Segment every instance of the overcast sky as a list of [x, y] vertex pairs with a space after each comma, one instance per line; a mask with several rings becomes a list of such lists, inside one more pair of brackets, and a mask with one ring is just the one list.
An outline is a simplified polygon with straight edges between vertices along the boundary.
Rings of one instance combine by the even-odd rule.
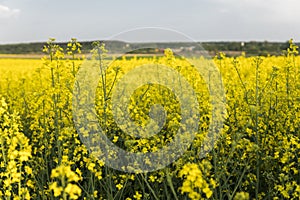
[[[87, 40], [115, 38], [131, 41], [144, 41], [159, 40], [164, 41], [181, 40], [180, 32], [197, 41], [250, 41], [254, 40], [283, 41], [294, 38], [296, 42], [300, 42], [300, 0], [294, 0], [146, 0], [88, 0], [84, 1], [70, 0], [0, 0], [0, 43], [10, 43], [40, 41], [46, 41], [49, 37], [53, 37], [60, 41], [65, 41], [76, 36], [80, 41]], [[160, 27], [164, 32], [149, 31], [149, 27]], [[111, 37], [126, 32], [117, 37]], [[141, 29], [141, 27], [148, 27], [148, 29]], [[139, 31], [131, 31], [136, 29]]]

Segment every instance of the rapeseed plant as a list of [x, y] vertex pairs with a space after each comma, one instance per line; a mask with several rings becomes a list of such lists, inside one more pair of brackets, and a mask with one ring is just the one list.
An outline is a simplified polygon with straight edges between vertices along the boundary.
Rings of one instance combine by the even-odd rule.
[[[128, 101], [128, 109], [129, 115], [137, 126], [146, 127], [156, 109], [151, 110], [155, 104], [160, 104], [166, 112], [161, 116], [166, 118], [160, 133], [148, 138], [139, 138], [123, 131], [114, 120], [112, 109], [113, 105], [111, 98], [118, 81], [137, 66], [141, 66], [151, 63], [155, 66], [165, 65], [171, 68], [182, 75], [195, 91], [199, 106], [199, 129], [195, 136], [194, 141], [183, 155], [165, 168], [153, 172], [132, 174], [119, 171], [108, 167], [104, 160], [100, 160], [83, 144], [82, 139], [90, 137], [89, 127], [82, 121], [80, 133], [85, 133], [81, 139], [73, 122], [72, 109], [72, 101], [76, 75], [82, 64], [81, 45], [74, 37], [64, 49], [51, 38], [43, 50], [47, 55], [41, 60], [24, 60], [0, 59], [0, 74], [0, 193], [1, 199], [221, 199], [299, 199], [300, 195], [299, 163], [300, 151], [299, 133], [300, 129], [300, 92], [299, 79], [300, 59], [297, 47], [291, 39], [289, 47], [282, 56], [252, 57], [243, 56], [232, 58], [221, 53], [213, 59], [220, 70], [225, 87], [227, 114], [221, 135], [212, 150], [203, 158], [199, 158], [203, 141], [208, 132], [212, 114], [212, 106], [210, 105], [209, 86], [186, 59], [175, 56], [171, 50], [167, 49], [164, 55], [150, 58], [133, 57], [129, 59], [125, 57], [113, 60], [108, 56], [104, 45], [96, 42], [93, 55], [97, 61], [95, 65], [102, 71], [96, 92], [95, 107], [98, 122], [111, 142], [124, 150], [135, 153], [157, 152], [173, 141], [181, 122], [181, 110], [178, 98], [173, 91], [161, 85], [150, 83], [136, 89]], [[207, 58], [194, 58], [196, 62], [205, 63]], [[152, 162], [145, 159], [145, 165], [152, 166]], [[80, 116], [85, 116], [87, 112], [79, 111]]]

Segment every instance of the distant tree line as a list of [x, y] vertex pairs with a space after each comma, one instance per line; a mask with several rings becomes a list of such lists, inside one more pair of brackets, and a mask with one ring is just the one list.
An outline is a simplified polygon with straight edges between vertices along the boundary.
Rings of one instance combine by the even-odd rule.
[[[186, 51], [193, 49], [193, 51], [201, 51], [205, 49], [207, 51], [213, 56], [219, 52], [224, 52], [228, 55], [238, 55], [245, 51], [246, 56], [261, 55], [280, 55], [289, 45], [288, 41], [286, 42], [267, 42], [269, 41], [259, 42], [254, 41], [248, 42], [207, 42], [201, 43], [183, 42], [161, 43], [128, 43], [120, 41], [101, 41], [106, 44], [106, 48], [108, 49], [110, 53], [117, 53], [121, 50], [122, 52], [145, 53], [149, 53], [151, 54], [160, 52], [165, 48], [169, 48]], [[39, 42], [34, 43], [8, 44], [0, 44], [0, 54], [42, 54], [43, 46], [47, 43]], [[81, 42], [82, 46], [82, 53], [89, 53], [92, 48], [93, 41], [89, 41], [85, 42]], [[65, 48], [68, 44], [63, 42], [60, 45]]]

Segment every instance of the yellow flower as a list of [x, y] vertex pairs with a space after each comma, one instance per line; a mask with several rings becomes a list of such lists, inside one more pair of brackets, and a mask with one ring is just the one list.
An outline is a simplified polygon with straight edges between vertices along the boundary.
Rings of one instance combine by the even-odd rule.
[[249, 193], [245, 192], [239, 192], [235, 195], [234, 200], [249, 200]]
[[203, 191], [205, 193], [207, 198], [210, 198], [212, 196], [213, 192], [208, 188], [204, 188]]
[[123, 187], [123, 185], [119, 183], [120, 184], [118, 184], [115, 186], [119, 189], [117, 190], [121, 190]]
[[28, 166], [25, 166], [25, 170], [27, 174], [32, 174], [32, 168]]
[[137, 190], [134, 196], [133, 196], [136, 200], [140, 200], [142, 198], [142, 194], [139, 194], [139, 192]]
[[92, 171], [93, 172], [96, 165], [94, 164], [96, 163], [92, 163], [92, 162], [88, 164], [88, 170]]
[[155, 182], [156, 178], [156, 176], [150, 175], [149, 178], [150, 182]]
[[59, 186], [58, 185], [55, 181], [54, 183], [52, 183], [49, 187], [50, 190], [53, 190], [55, 198], [56, 197], [57, 197], [61, 195], [63, 190], [63, 188]]
[[96, 189], [93, 194], [93, 197], [96, 198], [98, 197], [98, 191]]
[[33, 184], [32, 180], [28, 180], [26, 183], [26, 187], [27, 186], [30, 188], [34, 189], [34, 182]]
[[118, 136], [114, 136], [113, 142], [116, 143], [118, 140]]
[[66, 192], [70, 197], [70, 199], [78, 199], [80, 196], [82, 191], [81, 190], [77, 185], [69, 183], [65, 189], [64, 190], [65, 194]]

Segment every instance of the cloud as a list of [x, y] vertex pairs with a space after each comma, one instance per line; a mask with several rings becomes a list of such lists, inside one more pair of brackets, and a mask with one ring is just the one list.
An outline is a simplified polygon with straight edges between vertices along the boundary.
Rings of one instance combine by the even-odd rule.
[[18, 9], [12, 9], [6, 6], [2, 5], [0, 5], [0, 19], [5, 19], [18, 16], [20, 12], [20, 10]]
[[286, 1], [278, 0], [263, 0], [265, 1], [257, 0], [205, 0], [212, 5], [212, 8], [218, 11], [223, 17], [227, 17], [227, 20], [233, 22], [237, 20], [243, 21], [244, 23], [259, 24], [263, 24], [273, 26], [276, 24], [280, 24], [284, 25], [289, 24], [299, 24], [300, 12], [299, 13], [300, 0], [284, 0]]

